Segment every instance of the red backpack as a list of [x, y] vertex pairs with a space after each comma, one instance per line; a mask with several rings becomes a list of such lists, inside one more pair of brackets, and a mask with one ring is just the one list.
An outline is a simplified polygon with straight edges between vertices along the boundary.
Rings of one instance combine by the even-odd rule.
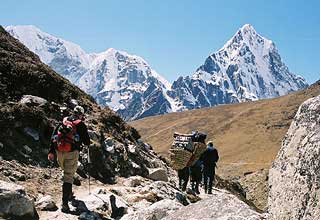
[[73, 146], [75, 143], [79, 141], [79, 135], [77, 134], [76, 127], [81, 121], [82, 120], [78, 119], [73, 121], [69, 121], [67, 116], [66, 118], [65, 116], [62, 123], [58, 129], [57, 136], [57, 150], [61, 152], [70, 152], [73, 150]]

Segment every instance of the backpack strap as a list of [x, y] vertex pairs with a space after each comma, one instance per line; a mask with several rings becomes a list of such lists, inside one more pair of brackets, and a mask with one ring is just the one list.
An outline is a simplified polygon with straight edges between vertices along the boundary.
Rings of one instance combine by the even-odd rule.
[[82, 122], [82, 120], [81, 119], [77, 119], [71, 122], [75, 125], [75, 126]]

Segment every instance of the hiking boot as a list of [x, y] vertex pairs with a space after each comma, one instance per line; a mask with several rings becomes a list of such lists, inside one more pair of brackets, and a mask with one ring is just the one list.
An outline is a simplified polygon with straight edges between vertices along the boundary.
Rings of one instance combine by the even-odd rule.
[[64, 203], [66, 204], [62, 204], [61, 211], [61, 212], [65, 213], [69, 213], [70, 211], [70, 209], [68, 203]]
[[62, 204], [61, 211], [64, 212], [69, 212], [70, 210], [68, 203], [68, 201], [70, 201], [72, 194], [72, 184], [64, 182], [62, 186]]
[[69, 193], [69, 196], [68, 201], [72, 201], [75, 200], [75, 197], [73, 192]]

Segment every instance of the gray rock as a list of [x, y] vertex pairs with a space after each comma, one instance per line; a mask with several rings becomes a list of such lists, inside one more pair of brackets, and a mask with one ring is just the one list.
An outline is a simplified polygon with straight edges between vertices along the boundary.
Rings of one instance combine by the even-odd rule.
[[207, 220], [211, 219], [220, 220], [226, 220], [224, 219], [233, 220], [243, 219], [250, 220], [258, 220], [262, 219], [262, 215], [253, 210], [245, 203], [240, 200], [235, 196], [223, 190], [214, 190], [212, 195], [208, 196], [200, 201], [181, 208], [163, 219], [164, 220], [183, 220], [187, 219], [198, 220]]
[[143, 177], [139, 176], [131, 176], [133, 177], [126, 178], [124, 182], [123, 183], [124, 186], [133, 187], [141, 186], [144, 182], [145, 181]]
[[35, 203], [36, 207], [42, 211], [56, 211], [58, 208], [53, 199], [50, 195], [44, 196], [41, 195], [39, 198], [39, 200]]
[[94, 211], [102, 211], [111, 210], [110, 199], [110, 195], [114, 195], [116, 198], [116, 206], [119, 207], [124, 207], [127, 213], [127, 211], [129, 206], [128, 205], [125, 200], [124, 201], [121, 197], [117, 196], [110, 192], [104, 189], [100, 189], [99, 188], [92, 190], [90, 195], [89, 195], [85, 193], [81, 195], [77, 196], [77, 199], [84, 202], [85, 205], [87, 210]]
[[10, 183], [4, 181], [0, 181], [0, 216], [8, 216], [13, 218], [32, 219], [38, 219], [38, 216], [35, 210], [35, 207], [33, 202], [26, 194], [25, 189], [21, 186], [16, 184]]
[[309, 220], [314, 219], [319, 219], [320, 213], [319, 201], [320, 189], [320, 165], [319, 161], [320, 155], [320, 96], [308, 100], [301, 105], [282, 143], [282, 146], [269, 172], [269, 185], [270, 191], [268, 199], [268, 208], [270, 215], [270, 219], [280, 219], [284, 220], [289, 219]]
[[80, 220], [102, 220], [100, 216], [100, 215], [95, 212], [84, 212], [80, 214], [79, 219]]
[[123, 220], [158, 220], [162, 219], [170, 214], [184, 206], [174, 200], [166, 199], [160, 201], [155, 203], [148, 207], [140, 210], [136, 212], [132, 213], [126, 215], [121, 218]]
[[28, 146], [27, 145], [23, 145], [24, 152], [28, 154], [31, 154], [32, 153], [32, 149]]
[[0, 142], [0, 148], [3, 148], [4, 147], [3, 143]]
[[35, 141], [39, 141], [39, 132], [32, 128], [28, 127], [26, 127], [25, 129], [24, 127], [24, 132], [28, 135], [32, 137]]
[[149, 192], [154, 194], [157, 196], [158, 200], [165, 199], [169, 199], [173, 200], [175, 199], [181, 203], [181, 204], [185, 205], [189, 204], [186, 194], [181, 193], [180, 191], [176, 189], [173, 185], [167, 182], [161, 181], [154, 181], [156, 182], [151, 182], [151, 183], [145, 186], [140, 190], [142, 191]]
[[47, 103], [47, 100], [43, 98], [36, 96], [28, 95], [24, 95], [19, 102], [21, 104], [29, 105], [33, 105], [37, 106], [44, 105]]
[[129, 152], [135, 154], [136, 152], [136, 146], [131, 144], [127, 146], [129, 147], [128, 148]]
[[27, 179], [25, 174], [15, 171], [13, 171], [11, 175], [12, 175], [12, 177], [19, 181], [25, 181]]
[[166, 172], [167, 171], [162, 168], [156, 168], [152, 169], [149, 169], [149, 175], [148, 177], [153, 180], [158, 181], [163, 181], [167, 182], [168, 181], [168, 177]]

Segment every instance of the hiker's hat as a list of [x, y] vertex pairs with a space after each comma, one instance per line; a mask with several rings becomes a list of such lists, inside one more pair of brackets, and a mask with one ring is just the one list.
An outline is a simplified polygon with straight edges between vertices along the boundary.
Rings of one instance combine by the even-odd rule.
[[74, 109], [74, 113], [78, 115], [83, 115], [84, 113], [84, 108], [83, 107], [78, 105], [78, 107], [77, 105]]

